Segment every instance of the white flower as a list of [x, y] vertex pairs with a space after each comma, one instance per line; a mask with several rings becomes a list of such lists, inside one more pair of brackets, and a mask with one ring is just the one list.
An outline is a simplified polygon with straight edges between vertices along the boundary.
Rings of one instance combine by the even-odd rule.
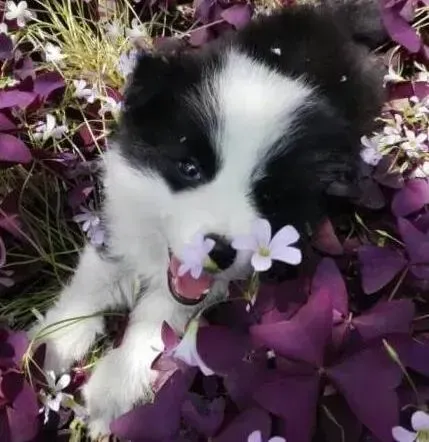
[[122, 107], [122, 103], [117, 101], [111, 97], [105, 97], [101, 98], [100, 96], [100, 100], [102, 100], [102, 104], [98, 112], [99, 116], [104, 116], [107, 112], [111, 113], [114, 117], [116, 119], [120, 112]]
[[384, 84], [391, 83], [396, 83], [404, 81], [404, 78], [400, 75], [394, 71], [393, 67], [389, 65], [388, 72], [384, 77]]
[[82, 213], [78, 214], [73, 217], [74, 222], [82, 224], [82, 229], [90, 240], [91, 244], [98, 246], [104, 244], [104, 237], [105, 233], [101, 223], [100, 217], [97, 214], [94, 209], [93, 204], [90, 204], [88, 209], [82, 206], [81, 209]]
[[178, 270], [178, 275], [182, 276], [189, 272], [194, 279], [199, 279], [202, 274], [204, 267], [209, 259], [209, 255], [208, 255], [215, 245], [215, 240], [208, 238], [204, 238], [204, 235], [197, 233], [192, 239], [190, 243], [186, 245], [179, 256], [181, 263]]
[[138, 55], [138, 51], [136, 50], [131, 50], [128, 54], [126, 53], [121, 54], [119, 58], [117, 67], [123, 78], [126, 79], [133, 71], [136, 64]]
[[411, 425], [414, 431], [410, 431], [402, 427], [397, 426], [392, 429], [392, 435], [395, 441], [400, 442], [427, 442], [429, 439], [429, 414], [422, 411], [417, 411], [412, 414], [411, 420]]
[[428, 178], [429, 176], [429, 161], [425, 161], [424, 163], [416, 167], [417, 168], [413, 171], [412, 176], [414, 178]]
[[[261, 431], [257, 430], [253, 432], [248, 436], [247, 442], [263, 442], [262, 439], [262, 435]], [[267, 441], [270, 442], [286, 442], [286, 439], [282, 437], [278, 436], [274, 436]]]
[[61, 53], [61, 48], [58, 46], [52, 44], [52, 43], [48, 42], [45, 46], [45, 58], [47, 62], [55, 63], [56, 62], [60, 61], [65, 58], [65, 55]]
[[361, 138], [361, 144], [365, 147], [361, 150], [360, 155], [363, 161], [371, 166], [375, 166], [379, 163], [383, 156], [379, 149], [382, 136], [377, 134], [369, 139], [366, 135]]
[[423, 133], [416, 135], [412, 130], [405, 129], [405, 133], [407, 140], [401, 144], [401, 148], [405, 150], [406, 154], [410, 157], [418, 157], [421, 151], [426, 151], [427, 147], [424, 143], [427, 139], [427, 135]]
[[423, 116], [429, 115], [429, 107], [428, 109], [429, 103], [429, 98], [424, 99], [426, 100], [420, 101], [420, 99], [416, 96], [414, 96], [408, 99], [413, 103], [413, 107], [414, 115], [416, 118], [425, 117]]
[[199, 355], [197, 351], [196, 342], [197, 338], [197, 334], [199, 327], [199, 322], [197, 318], [196, 319], [191, 320], [187, 328], [185, 333], [180, 342], [175, 348], [170, 351], [170, 355], [174, 358], [178, 359], [184, 362], [189, 366], [194, 367], [198, 367], [205, 376], [209, 376], [215, 374], [202, 360]]
[[125, 32], [126, 32], [126, 36], [133, 42], [141, 38], [146, 38], [148, 37], [148, 33], [145, 25], [144, 25], [136, 18], [134, 18], [131, 23], [131, 28], [127, 28]]
[[237, 250], [252, 251], [251, 264], [256, 271], [261, 272], [268, 270], [271, 266], [273, 260], [284, 262], [291, 265], [298, 265], [302, 259], [301, 251], [296, 247], [292, 247], [300, 238], [298, 231], [291, 225], [284, 226], [271, 238], [272, 232], [270, 223], [264, 219], [258, 219], [253, 223], [251, 235], [240, 235], [233, 239], [231, 246]]
[[34, 137], [37, 140], [41, 140], [45, 141], [51, 137], [55, 139], [61, 139], [64, 134], [68, 132], [67, 126], [63, 125], [57, 126], [55, 117], [51, 114], [46, 114], [46, 122], [39, 122], [35, 128], [35, 132]]
[[114, 40], [118, 39], [119, 37], [123, 36], [124, 32], [124, 31], [121, 25], [118, 21], [113, 21], [109, 23], [108, 23], [104, 26], [106, 35], [107, 36]]
[[62, 402], [66, 399], [74, 398], [71, 395], [61, 392], [70, 384], [71, 378], [69, 374], [63, 374], [56, 382], [56, 377], [54, 371], [49, 371], [46, 373], [47, 387], [48, 393], [41, 392], [41, 400], [44, 406], [39, 410], [40, 413], [44, 411], [44, 422], [45, 424], [48, 420], [50, 410], [57, 412], [59, 411]]
[[85, 80], [81, 79], [79, 80], [73, 80], [73, 83], [75, 87], [75, 95], [77, 98], [84, 99], [89, 103], [94, 103], [94, 102], [96, 98], [96, 92], [94, 88], [89, 88], [87, 87], [87, 83]]
[[7, 34], [8, 32], [8, 27], [6, 23], [2, 22], [1, 24], [0, 22], [0, 34]]
[[26, 22], [34, 18], [35, 18], [35, 14], [28, 10], [28, 6], [26, 1], [20, 1], [17, 6], [14, 1], [6, 1], [6, 11], [4, 17], [8, 20], [16, 20], [19, 27], [23, 28], [26, 24]]

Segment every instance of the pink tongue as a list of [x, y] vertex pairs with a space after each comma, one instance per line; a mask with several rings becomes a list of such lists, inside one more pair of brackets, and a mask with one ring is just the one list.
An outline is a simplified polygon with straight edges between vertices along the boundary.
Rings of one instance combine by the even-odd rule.
[[187, 299], [195, 300], [200, 299], [211, 286], [213, 281], [212, 276], [203, 272], [198, 279], [194, 279], [189, 272], [182, 276], [178, 276], [177, 272], [180, 265], [180, 261], [172, 255], [169, 268], [171, 275], [171, 282], [177, 294]]

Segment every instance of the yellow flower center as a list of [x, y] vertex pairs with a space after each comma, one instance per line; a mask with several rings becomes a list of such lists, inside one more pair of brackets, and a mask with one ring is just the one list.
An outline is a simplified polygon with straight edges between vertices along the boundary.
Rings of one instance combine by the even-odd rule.
[[269, 257], [270, 255], [270, 250], [268, 248], [264, 247], [260, 247], [259, 250], [259, 254], [264, 257]]
[[215, 262], [214, 262], [208, 255], [204, 261], [203, 266], [206, 271], [210, 273], [215, 273], [220, 270], [219, 269], [219, 268]]
[[429, 430], [426, 430], [422, 431], [418, 431], [417, 434], [416, 442], [429, 442]]

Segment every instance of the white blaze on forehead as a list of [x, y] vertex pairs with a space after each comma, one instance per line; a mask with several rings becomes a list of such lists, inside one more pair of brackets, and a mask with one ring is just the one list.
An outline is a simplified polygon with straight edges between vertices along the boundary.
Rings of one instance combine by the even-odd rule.
[[217, 72], [212, 84], [213, 91], [217, 102], [215, 106], [218, 120], [217, 129], [214, 140], [223, 162], [224, 173], [242, 174], [241, 178], [247, 180], [260, 160], [267, 156], [272, 156], [269, 151], [278, 140], [292, 130], [291, 124], [296, 113], [304, 104], [307, 98], [311, 93], [311, 88], [301, 80], [291, 79], [272, 69], [261, 61], [251, 58], [247, 55], [232, 50], [227, 53], [223, 68]]

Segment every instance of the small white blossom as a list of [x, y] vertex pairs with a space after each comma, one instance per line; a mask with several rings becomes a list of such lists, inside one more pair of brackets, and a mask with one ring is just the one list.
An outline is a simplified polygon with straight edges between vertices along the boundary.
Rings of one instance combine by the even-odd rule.
[[60, 61], [64, 59], [65, 55], [61, 53], [61, 48], [49, 42], [45, 44], [45, 58], [47, 62], [55, 63]]
[[46, 122], [41, 121], [36, 125], [34, 137], [36, 140], [40, 140], [45, 141], [50, 138], [58, 139], [62, 138], [64, 134], [68, 132], [68, 129], [66, 125], [57, 125], [56, 118], [51, 114], [46, 114]]
[[114, 117], [116, 119], [121, 111], [122, 103], [117, 101], [111, 97], [104, 97], [99, 99], [103, 100], [102, 101], [102, 104], [98, 112], [99, 116], [103, 116], [107, 113], [111, 113]]
[[124, 35], [124, 30], [121, 24], [117, 21], [113, 21], [104, 25], [106, 36], [107, 36], [114, 40], [115, 40]]
[[126, 79], [133, 71], [136, 64], [137, 60], [138, 53], [137, 50], [132, 50], [128, 53], [124, 53], [120, 55], [117, 66], [119, 71], [124, 79]]
[[26, 22], [34, 18], [35, 18], [35, 14], [28, 10], [28, 5], [26, 1], [21, 1], [17, 4], [13, 1], [7, 1], [5, 7], [6, 5], [6, 11], [4, 17], [8, 20], [16, 20], [19, 27], [23, 28], [26, 24]]
[[44, 412], [44, 424], [48, 421], [50, 411], [58, 412], [61, 406], [62, 402], [66, 399], [72, 399], [73, 396], [62, 392], [70, 384], [71, 378], [69, 374], [64, 374], [57, 380], [54, 372], [49, 370], [46, 374], [47, 387], [48, 393], [45, 393], [43, 390], [40, 394], [43, 407], [39, 411], [40, 413]]
[[416, 96], [412, 96], [414, 97], [409, 98], [410, 102], [413, 103], [413, 107], [414, 115], [416, 118], [420, 118], [429, 115], [429, 107], [428, 109], [429, 103], [429, 98], [427, 98], [422, 101]]
[[425, 161], [424, 163], [418, 166], [417, 167], [413, 172], [412, 175], [413, 178], [428, 178], [429, 176], [429, 161]]
[[364, 135], [361, 139], [361, 143], [365, 148], [361, 150], [360, 155], [363, 161], [371, 166], [375, 166], [379, 163], [383, 156], [379, 149], [380, 147], [380, 141], [382, 138], [382, 136], [378, 134], [370, 138]]
[[389, 65], [388, 72], [384, 77], [384, 84], [391, 83], [396, 83], [404, 81], [404, 78], [396, 72], [394, 71], [393, 67]]
[[90, 240], [91, 244], [98, 246], [102, 245], [104, 241], [105, 232], [102, 226], [101, 219], [95, 211], [92, 202], [88, 209], [83, 206], [80, 208], [82, 213], [78, 214], [73, 217], [73, 221], [82, 225], [82, 229]]
[[8, 32], [8, 27], [6, 23], [2, 22], [1, 24], [0, 22], [0, 34], [7, 34]]
[[427, 151], [427, 145], [424, 143], [427, 139], [427, 135], [423, 133], [416, 135], [413, 131], [406, 129], [405, 133], [407, 141], [401, 143], [401, 147], [406, 153], [410, 157], [418, 157], [422, 151]]
[[125, 32], [126, 32], [126, 36], [133, 42], [141, 38], [146, 38], [148, 37], [148, 33], [145, 25], [140, 22], [137, 18], [134, 18], [131, 23], [131, 28], [127, 28]]
[[96, 98], [96, 92], [94, 88], [89, 88], [87, 87], [87, 83], [85, 80], [81, 79], [79, 80], [74, 80], [73, 83], [75, 87], [75, 95], [77, 98], [84, 99], [89, 103], [94, 103], [94, 102]]
[[411, 417], [411, 425], [414, 431], [410, 431], [407, 429], [400, 426], [397, 426], [392, 429], [392, 435], [394, 440], [398, 442], [427, 442], [429, 439], [429, 414], [422, 411], [416, 411]]

